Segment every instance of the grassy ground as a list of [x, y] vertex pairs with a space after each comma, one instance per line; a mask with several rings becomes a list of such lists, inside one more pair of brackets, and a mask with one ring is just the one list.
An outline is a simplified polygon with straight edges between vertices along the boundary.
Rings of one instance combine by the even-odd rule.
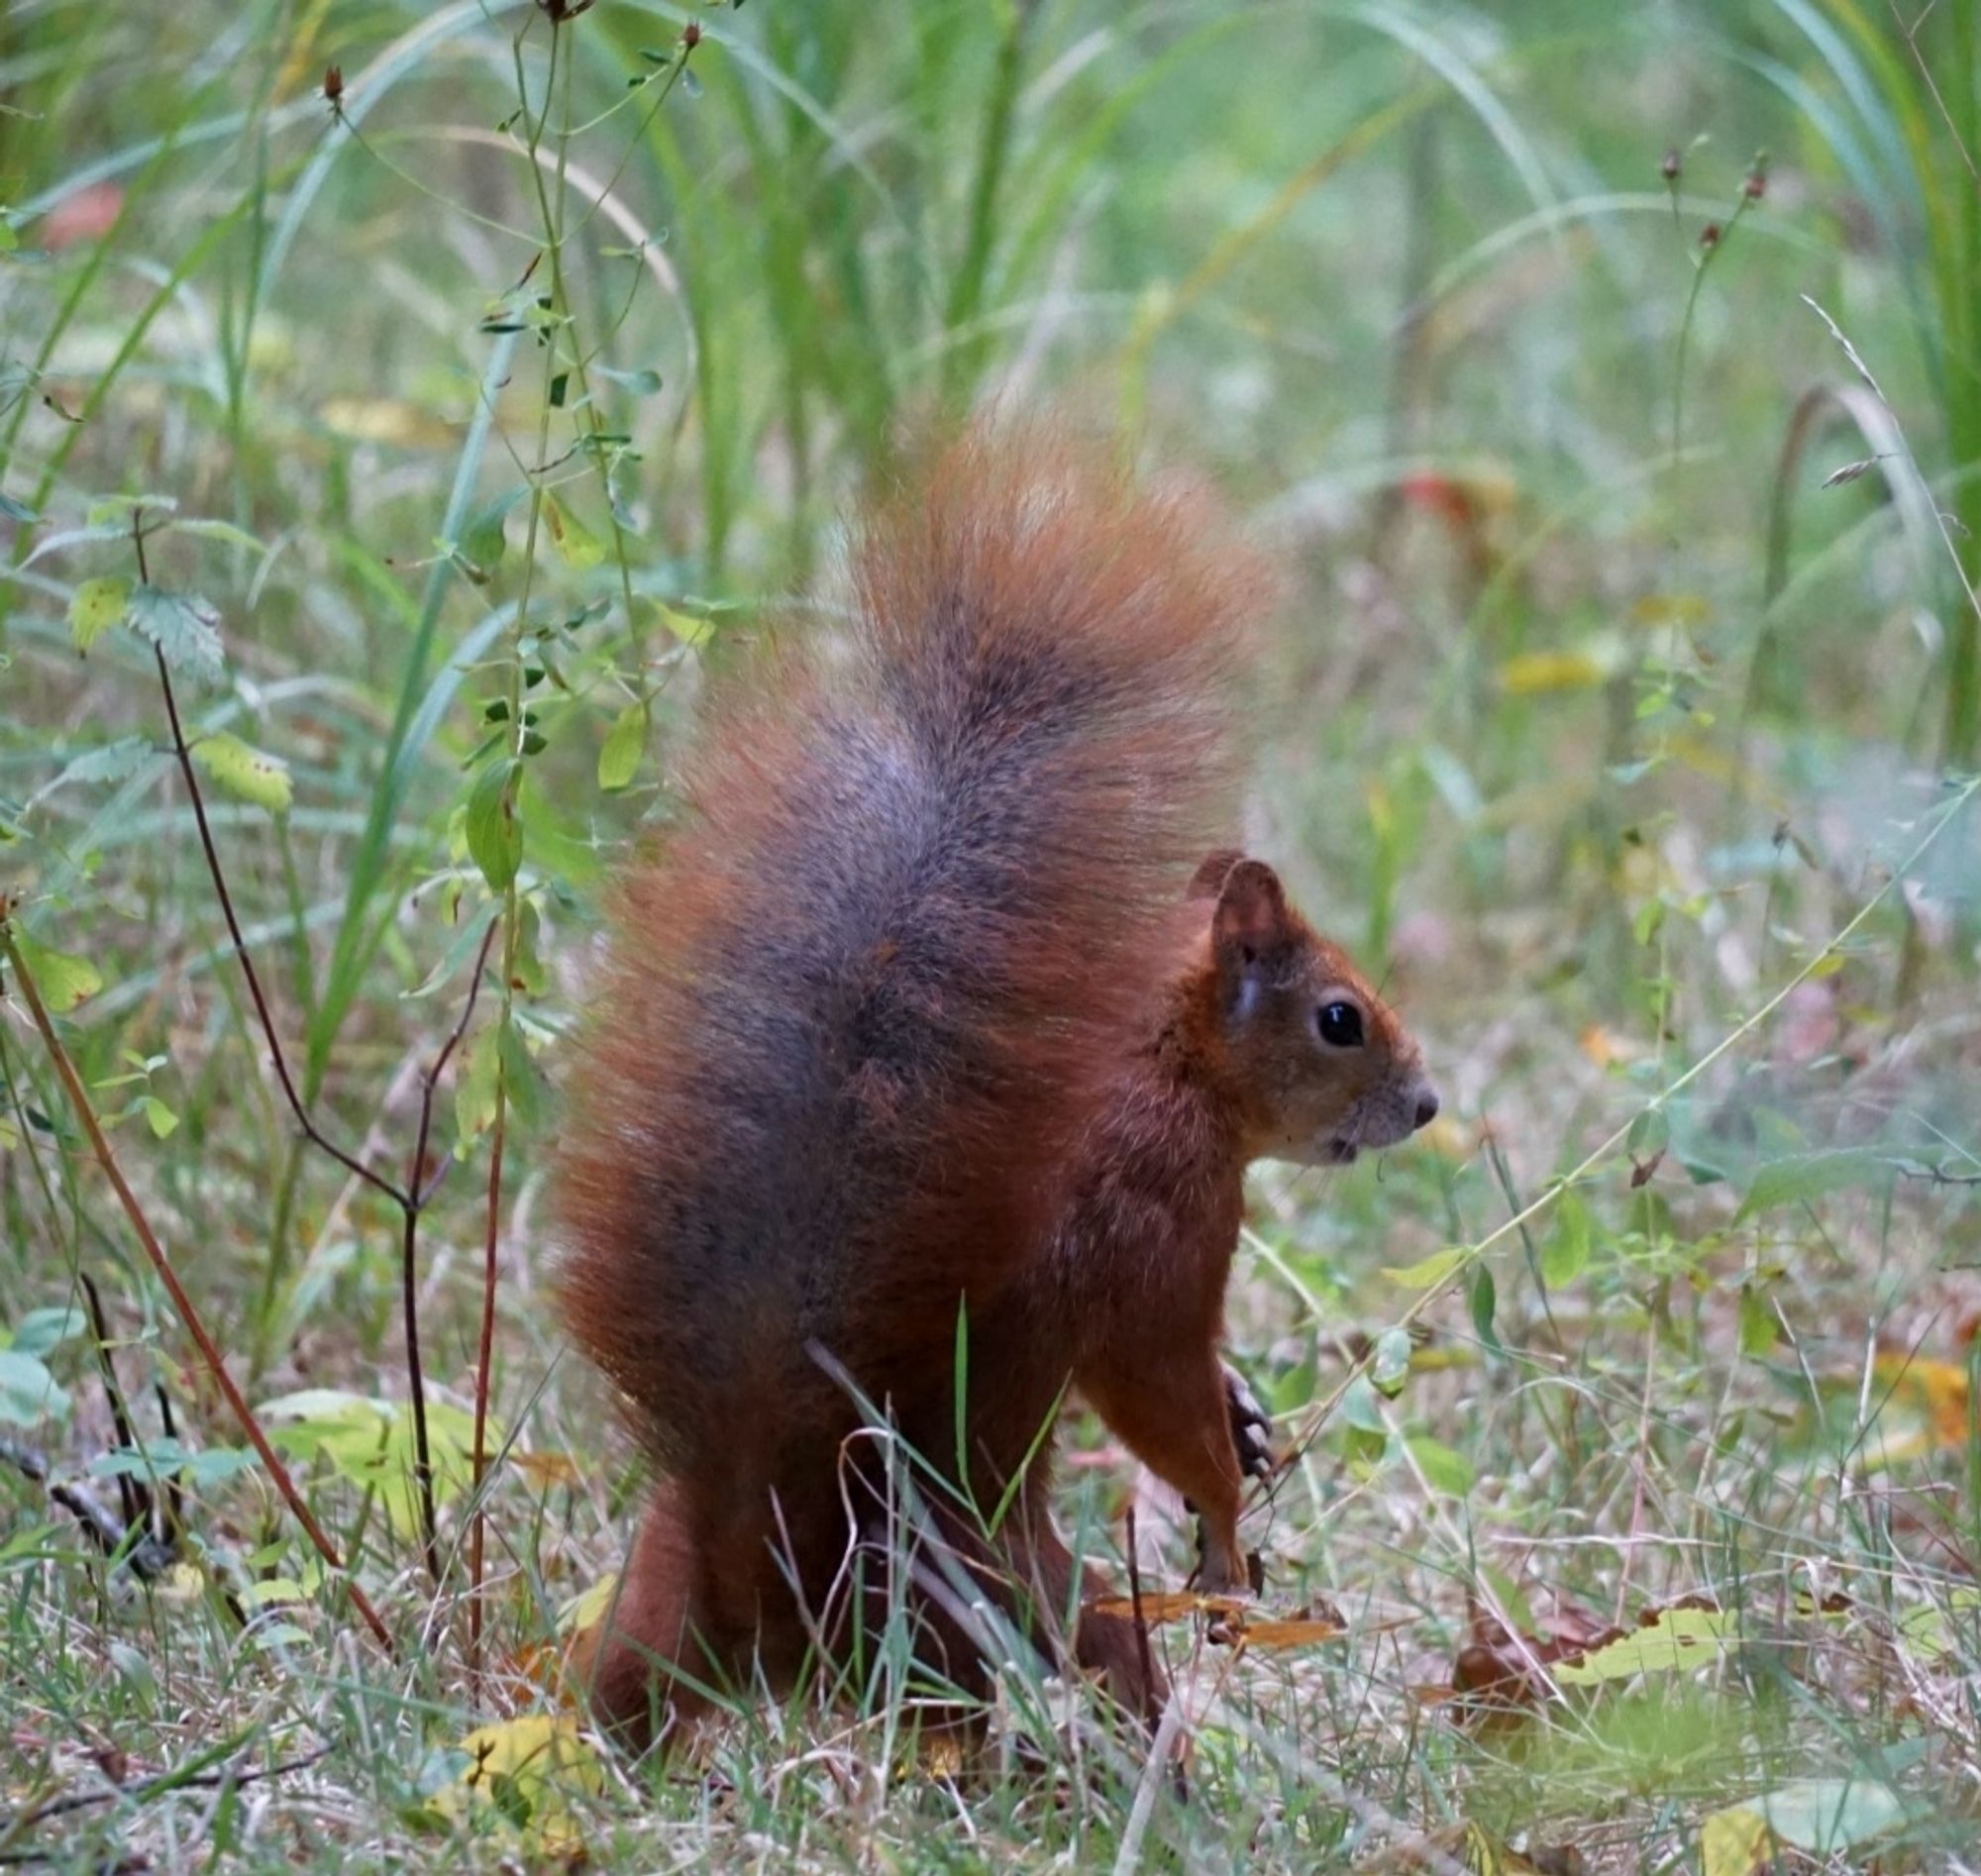
[[[1981, 1868], [1981, 1429], [1976, 1413], [1981, 635], [1981, 72], [1975, 0], [1355, 5], [596, 5], [565, 21], [520, 0], [267, 0], [159, 9], [13, 0], [0, 30], [0, 883], [11, 907], [0, 1038], [0, 1862], [69, 1867], [490, 1866], [586, 1853], [600, 1867], [1497, 1867], [1746, 1871], [1771, 1853], [1899, 1870]], [[1303, 1455], [1255, 1529], [1274, 1615], [1311, 1623], [1232, 1650], [1185, 1619], [1157, 1630], [1186, 1690], [1187, 1804], [1019, 1660], [1004, 1697], [1048, 1761], [964, 1790], [904, 1768], [888, 1661], [849, 1717], [759, 1714], [671, 1781], [630, 1771], [552, 1719], [561, 1613], [612, 1568], [635, 1481], [596, 1385], [562, 1354], [541, 1296], [559, 1057], [604, 869], [652, 811], [699, 671], [763, 602], [809, 578], [903, 413], [1058, 398], [1213, 472], [1295, 572], [1259, 703], [1253, 833], [1324, 924], [1386, 970], [1447, 1094], [1432, 1141], [1331, 1176], [1263, 1174], [1232, 1299], [1232, 1348]], [[1076, 1422], [1066, 1521], [1115, 1557], [1133, 1505], [1145, 1588], [1176, 1584], [1189, 1555], [1172, 1507]], [[172, 1270], [347, 1575], [332, 1577], [218, 1386], [146, 1242]], [[405, 1334], [411, 1298], [436, 1504], [427, 1534]], [[175, 1499], [175, 1543], [120, 1538]]]

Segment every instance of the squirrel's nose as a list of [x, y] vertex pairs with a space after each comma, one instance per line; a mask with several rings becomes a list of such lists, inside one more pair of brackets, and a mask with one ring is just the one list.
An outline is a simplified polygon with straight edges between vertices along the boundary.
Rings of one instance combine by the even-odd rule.
[[1440, 1101], [1435, 1090], [1426, 1084], [1420, 1090], [1417, 1095], [1414, 1113], [1414, 1124], [1416, 1129], [1422, 1129], [1435, 1118], [1440, 1109]]

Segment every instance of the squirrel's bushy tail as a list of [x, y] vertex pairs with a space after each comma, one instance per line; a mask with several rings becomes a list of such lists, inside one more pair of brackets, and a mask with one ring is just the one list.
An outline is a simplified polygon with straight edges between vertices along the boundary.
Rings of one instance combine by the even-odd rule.
[[1137, 492], [1079, 448], [1027, 428], [979, 433], [939, 457], [869, 520], [852, 552], [854, 618], [844, 634], [788, 623], [711, 697], [683, 775], [684, 814], [625, 879], [588, 1030], [569, 1073], [573, 1114], [564, 1145], [562, 1295], [575, 1337], [635, 1406], [652, 1457], [672, 1472], [760, 1468], [740, 1450], [753, 1423], [785, 1422], [819, 1374], [806, 1346], [819, 1343], [878, 1399], [921, 1364], [949, 1365], [961, 1296], [976, 1312], [1039, 1250], [1061, 1199], [1064, 1168], [1107, 1067], [1156, 1008], [1175, 960], [1175, 908], [1202, 852], [1229, 840], [1234, 759], [1227, 717], [1236, 640], [1260, 593], [1254, 563], [1183, 496]]

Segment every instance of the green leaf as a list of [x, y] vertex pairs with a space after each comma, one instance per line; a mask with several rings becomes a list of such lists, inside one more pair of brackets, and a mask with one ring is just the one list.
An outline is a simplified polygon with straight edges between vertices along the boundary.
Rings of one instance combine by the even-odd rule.
[[292, 801], [292, 782], [287, 764], [279, 758], [257, 749], [230, 732], [220, 731], [201, 738], [190, 750], [192, 761], [226, 790], [276, 815], [286, 812]]
[[1425, 1480], [1433, 1491], [1452, 1497], [1462, 1498], [1470, 1492], [1476, 1480], [1475, 1471], [1470, 1461], [1458, 1451], [1429, 1436], [1415, 1435], [1408, 1437], [1407, 1444]]
[[[276, 1443], [294, 1452], [324, 1458], [342, 1478], [378, 1496], [393, 1532], [403, 1540], [416, 1534], [420, 1525], [415, 1425], [410, 1404], [394, 1405], [336, 1390], [307, 1390], [264, 1404], [260, 1410], [264, 1421], [277, 1427]], [[440, 1398], [428, 1398], [426, 1413], [436, 1506], [444, 1506], [461, 1496], [469, 1482], [473, 1414]], [[491, 1421], [487, 1436], [491, 1447], [500, 1443], [501, 1432]]]
[[544, 1107], [542, 1079], [516, 1024], [512, 1021], [500, 1025], [498, 1051], [507, 1101], [518, 1123], [525, 1128], [534, 1126], [541, 1117]]
[[1590, 1686], [1606, 1681], [1691, 1669], [1719, 1659], [1723, 1648], [1738, 1640], [1734, 1617], [1720, 1611], [1684, 1607], [1662, 1611], [1656, 1619], [1586, 1655], [1580, 1663], [1558, 1663], [1552, 1672], [1566, 1686]]
[[649, 722], [648, 707], [644, 702], [635, 702], [622, 711], [615, 720], [600, 750], [597, 771], [599, 787], [608, 792], [624, 788], [634, 780], [644, 750]]
[[46, 1417], [65, 1417], [69, 1403], [65, 1391], [58, 1385], [39, 1357], [16, 1348], [0, 1350], [0, 1423], [29, 1426]]
[[50, 1011], [64, 1014], [103, 988], [100, 973], [86, 958], [44, 947], [18, 926], [13, 934], [22, 962]]
[[468, 800], [464, 829], [469, 851], [492, 890], [503, 892], [518, 874], [524, 850], [524, 830], [510, 787], [520, 764], [510, 757], [491, 764], [478, 778]]
[[117, 525], [128, 534], [133, 516], [139, 514], [168, 515], [175, 512], [178, 504], [173, 496], [141, 493], [103, 498], [91, 504], [85, 514], [86, 525], [92, 528], [107, 525]]
[[487, 927], [499, 914], [501, 908], [491, 903], [481, 906], [462, 924], [441, 960], [425, 980], [415, 990], [402, 993], [411, 998], [427, 997], [447, 985], [476, 953]]
[[654, 600], [655, 611], [661, 622], [678, 642], [690, 649], [698, 648], [708, 641], [714, 630], [714, 621], [710, 618], [694, 616]]
[[1625, 1139], [1626, 1151], [1640, 1159], [1648, 1159], [1666, 1150], [1670, 1141], [1669, 1116], [1663, 1105], [1642, 1110], [1632, 1122]]
[[217, 610], [202, 597], [140, 583], [131, 596], [128, 615], [131, 626], [156, 646], [171, 671], [207, 685], [218, 685], [224, 672], [224, 654]]
[[255, 536], [233, 523], [221, 519], [201, 517], [176, 520], [168, 524], [173, 532], [219, 541], [247, 552], [259, 554], [265, 551], [263, 543]]
[[604, 546], [552, 496], [545, 495], [544, 514], [555, 546], [561, 558], [574, 571], [584, 571], [598, 565], [605, 557]]
[[528, 995], [541, 996], [550, 989], [549, 973], [542, 960], [540, 942], [541, 921], [537, 906], [526, 898], [519, 907], [515, 949], [510, 974], [513, 987]]
[[465, 1158], [478, 1138], [493, 1124], [496, 1110], [499, 1055], [497, 1030], [500, 1024], [492, 1023], [481, 1028], [470, 1045], [456, 1081], [455, 1105], [459, 1153]]
[[1497, 1288], [1490, 1266], [1482, 1261], [1474, 1270], [1469, 1289], [1470, 1309], [1476, 1334], [1490, 1353], [1501, 1354], [1505, 1351], [1496, 1330]]
[[654, 395], [663, 388], [664, 380], [659, 372], [650, 368], [620, 369], [595, 364], [591, 368], [594, 374], [620, 386], [636, 396]]
[[27, 1313], [13, 1332], [10, 1346], [19, 1352], [42, 1357], [63, 1342], [84, 1334], [89, 1330], [88, 1318], [79, 1306], [71, 1304], [37, 1308]]
[[463, 528], [458, 545], [459, 554], [470, 578], [478, 584], [487, 582], [497, 570], [506, 550], [505, 520], [509, 512], [528, 491], [518, 486], [497, 497], [469, 517]]
[[1773, 1349], [1778, 1338], [1778, 1319], [1764, 1293], [1752, 1283], [1743, 1283], [1739, 1296], [1738, 1318], [1738, 1342], [1740, 1354], [1750, 1358], [1762, 1358]]
[[1793, 1849], [1820, 1860], [1829, 1860], [1891, 1829], [1906, 1820], [1906, 1808], [1899, 1795], [1881, 1781], [1857, 1778], [1802, 1781], [1710, 1814], [1700, 1824], [1703, 1876], [1749, 1876], [1756, 1868], [1773, 1862], [1780, 1849]]
[[1576, 1281], [1588, 1266], [1591, 1256], [1591, 1229], [1588, 1211], [1578, 1195], [1572, 1189], [1564, 1189], [1557, 1201], [1554, 1228], [1541, 1253], [1540, 1265], [1543, 1281], [1551, 1289], [1560, 1289]]
[[1401, 1287], [1418, 1291], [1430, 1289], [1463, 1266], [1470, 1254], [1466, 1246], [1454, 1246], [1438, 1252], [1429, 1257], [1408, 1267], [1385, 1267], [1384, 1275]]
[[1378, 1435], [1387, 1440], [1391, 1425], [1391, 1418], [1385, 1404], [1365, 1376], [1356, 1376], [1343, 1393], [1339, 1413], [1343, 1422], [1362, 1431]]
[[1843, 1189], [1877, 1183], [1893, 1176], [1890, 1156], [1874, 1150], [1853, 1148], [1794, 1156], [1764, 1164], [1756, 1170], [1733, 1221], [1737, 1224], [1760, 1212], [1786, 1204], [1804, 1201]]
[[1410, 1340], [1408, 1330], [1399, 1325], [1383, 1331], [1375, 1343], [1369, 1377], [1373, 1387], [1387, 1399], [1395, 1399], [1401, 1394], [1408, 1378], [1410, 1360]]
[[162, 768], [170, 760], [146, 738], [133, 736], [87, 751], [73, 759], [60, 773], [50, 788], [72, 782], [121, 782], [137, 774], [151, 760]]
[[130, 601], [130, 583], [121, 576], [105, 575], [83, 580], [74, 590], [67, 611], [71, 639], [78, 654], [86, 654], [100, 634], [122, 621]]
[[126, 1476], [148, 1479], [164, 1475], [184, 1475], [195, 1491], [205, 1491], [259, 1465], [252, 1450], [225, 1446], [189, 1450], [176, 1439], [163, 1437], [145, 1442], [139, 1450], [123, 1448], [93, 1457], [86, 1470], [95, 1478]]

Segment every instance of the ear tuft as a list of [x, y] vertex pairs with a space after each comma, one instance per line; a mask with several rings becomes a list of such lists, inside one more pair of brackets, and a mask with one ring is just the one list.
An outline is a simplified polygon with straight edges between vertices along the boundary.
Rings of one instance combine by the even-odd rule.
[[1288, 934], [1289, 915], [1282, 886], [1273, 868], [1256, 859], [1242, 858], [1230, 867], [1223, 880], [1213, 920], [1213, 942], [1221, 967], [1235, 976], [1281, 948]]
[[1245, 858], [1239, 849], [1221, 848], [1211, 851], [1199, 864], [1193, 877], [1186, 897], [1191, 900], [1219, 898], [1227, 876]]

